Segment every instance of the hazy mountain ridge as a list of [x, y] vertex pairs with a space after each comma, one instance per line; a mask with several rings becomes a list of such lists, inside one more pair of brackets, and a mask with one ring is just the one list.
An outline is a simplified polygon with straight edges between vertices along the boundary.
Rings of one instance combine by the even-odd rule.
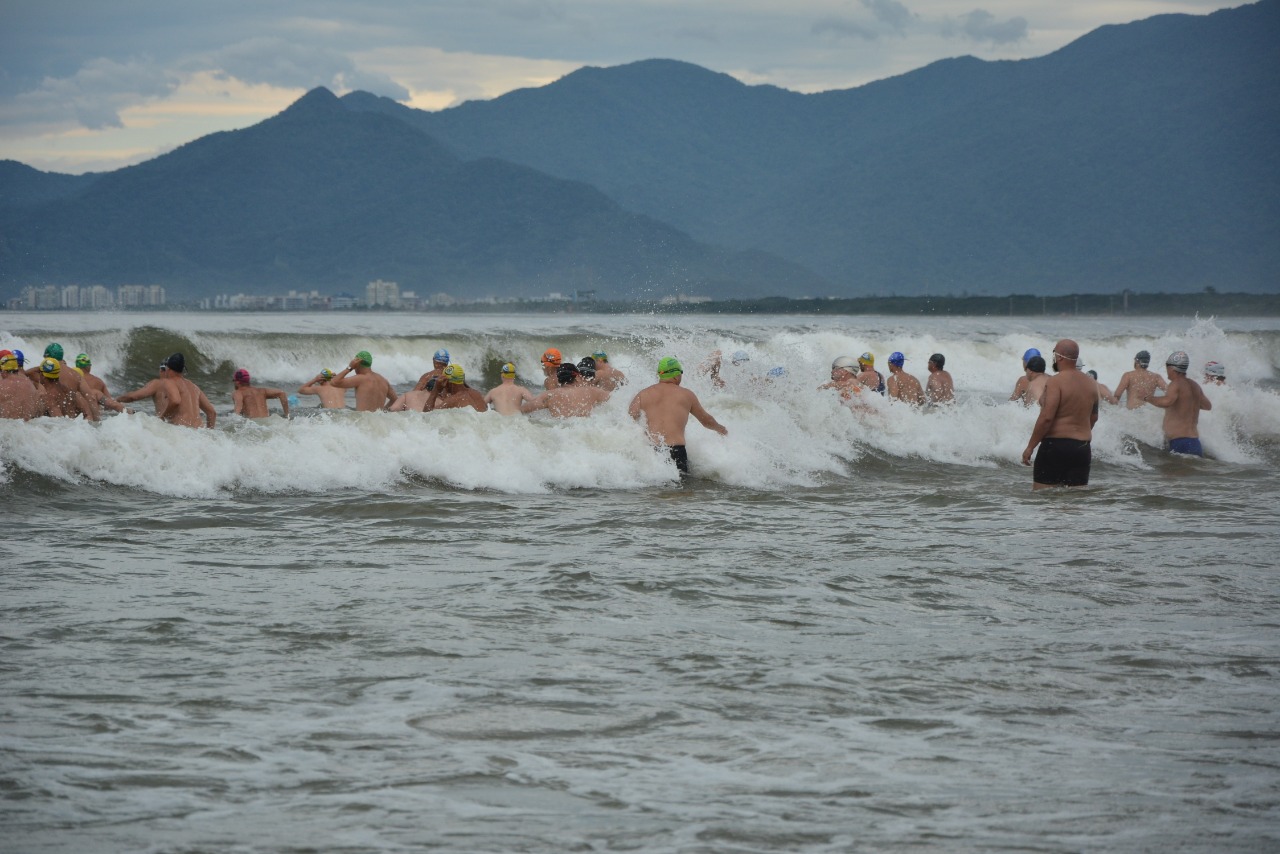
[[151, 161], [102, 176], [74, 196], [9, 209], [0, 259], [11, 287], [36, 272], [44, 281], [162, 281], [182, 296], [200, 296], [226, 288], [256, 292], [287, 288], [358, 289], [374, 277], [398, 281], [404, 288], [468, 295], [495, 293], [541, 295], [552, 289], [598, 288], [620, 298], [673, 293], [768, 294], [778, 281], [799, 287], [821, 284], [813, 274], [759, 253], [736, 253], [702, 245], [670, 226], [627, 211], [586, 183], [553, 178], [526, 167], [492, 159], [462, 160], [431, 139], [394, 118], [350, 111], [330, 92], [318, 88], [275, 117], [245, 130], [209, 135]]
[[911, 73], [848, 90], [806, 95], [747, 85], [679, 62], [652, 60], [612, 69], [585, 69], [548, 86], [430, 114], [350, 95], [354, 106], [395, 112], [465, 156], [498, 156], [558, 175], [591, 181], [626, 207], [666, 219], [699, 239], [769, 250], [811, 267], [852, 293], [874, 290], [987, 291], [1227, 286], [1274, 287], [1280, 269], [1277, 146], [1280, 142], [1280, 3], [1272, 1], [1202, 16], [1170, 15], [1099, 29], [1044, 58], [987, 63], [970, 57], [940, 61]]

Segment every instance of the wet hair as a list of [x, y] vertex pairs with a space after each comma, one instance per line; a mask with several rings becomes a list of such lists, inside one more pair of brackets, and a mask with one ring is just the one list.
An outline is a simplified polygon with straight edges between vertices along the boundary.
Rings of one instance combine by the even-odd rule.
[[940, 370], [944, 368], [945, 364], [945, 356], [940, 353], [936, 353], [931, 355], [928, 361], [936, 365]]
[[559, 366], [557, 370], [557, 380], [560, 385], [567, 385], [573, 383], [580, 373], [576, 365], [572, 363], [564, 363]]
[[1027, 369], [1035, 373], [1044, 373], [1046, 368], [1046, 362], [1042, 356], [1032, 356], [1027, 362]]

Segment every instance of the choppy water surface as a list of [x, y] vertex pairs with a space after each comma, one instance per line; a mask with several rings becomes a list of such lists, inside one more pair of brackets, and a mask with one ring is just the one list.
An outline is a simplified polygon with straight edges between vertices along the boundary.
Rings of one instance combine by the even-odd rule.
[[[787, 363], [794, 387], [692, 385], [731, 432], [725, 440], [691, 426], [690, 453], [699, 476], [682, 487], [625, 416], [626, 394], [591, 419], [564, 424], [447, 412], [423, 416], [311, 415], [259, 425], [224, 417], [217, 431], [184, 431], [144, 418], [0, 425], [7, 523], [0, 569], [0, 826], [12, 851], [922, 851], [1273, 851], [1280, 842], [1278, 544], [1280, 406], [1273, 390], [1277, 333], [1256, 322], [1155, 330], [1163, 321], [1093, 320], [1078, 338], [1103, 375], [1140, 340], [1225, 352], [1242, 375], [1201, 422], [1212, 460], [1171, 459], [1159, 451], [1158, 413], [1104, 411], [1089, 490], [1032, 495], [1019, 455], [1034, 415], [1001, 401], [1018, 372], [1015, 352], [1064, 333], [927, 326], [880, 343], [868, 321], [712, 321], [675, 330], [632, 317], [562, 330], [585, 354], [602, 338], [637, 378], [652, 354], [698, 343], [751, 347], [761, 363]], [[890, 406], [857, 416], [813, 391], [832, 355], [891, 348], [945, 352], [965, 398], [953, 413], [914, 413]], [[113, 388], [127, 380], [140, 337], [180, 334], [213, 351], [232, 338], [215, 327], [107, 332], [82, 315], [68, 329], [99, 346]], [[400, 385], [418, 368], [388, 318], [385, 328], [312, 330], [296, 366], [259, 369], [272, 384], [306, 380], [323, 354], [365, 334], [406, 355]], [[511, 346], [541, 352], [557, 329], [477, 329], [449, 345], [481, 364]], [[241, 361], [266, 360], [280, 345], [266, 318], [237, 331]], [[4, 337], [40, 350], [46, 328], [8, 328]], [[206, 386], [220, 411], [230, 404], [213, 366]]]

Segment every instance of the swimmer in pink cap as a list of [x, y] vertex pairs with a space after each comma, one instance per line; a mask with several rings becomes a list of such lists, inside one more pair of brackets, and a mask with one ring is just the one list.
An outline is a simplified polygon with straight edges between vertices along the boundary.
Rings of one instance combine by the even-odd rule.
[[233, 393], [234, 412], [245, 417], [257, 419], [269, 417], [270, 412], [266, 401], [274, 399], [281, 403], [283, 418], [289, 418], [289, 404], [287, 394], [281, 389], [253, 386], [248, 370], [242, 368], [235, 371], [233, 378], [235, 389]]

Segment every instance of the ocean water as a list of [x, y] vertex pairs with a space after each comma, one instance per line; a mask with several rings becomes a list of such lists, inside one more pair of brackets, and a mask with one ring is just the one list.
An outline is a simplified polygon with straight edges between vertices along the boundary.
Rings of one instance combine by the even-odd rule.
[[[8, 521], [0, 555], [0, 848], [21, 852], [456, 851], [1272, 851], [1280, 847], [1280, 474], [1280, 319], [272, 315], [0, 314], [0, 345], [38, 354], [50, 340], [89, 355], [113, 392], [141, 386], [166, 354], [178, 349], [221, 414], [215, 431], [175, 429], [148, 415], [0, 424], [0, 492]], [[1200, 419], [1207, 460], [1163, 454], [1159, 411], [1104, 408], [1095, 435], [1091, 486], [1033, 495], [1020, 457], [1036, 413], [1006, 401], [1027, 346], [1047, 351], [1059, 336], [1079, 340], [1085, 362], [1112, 388], [1138, 349], [1226, 363], [1231, 386], [1207, 389], [1215, 408]], [[304, 397], [290, 420], [246, 421], [229, 414], [232, 370], [287, 390], [366, 349], [397, 388], [408, 388], [442, 345], [484, 389], [507, 358], [535, 386], [539, 353], [551, 345], [576, 359], [602, 347], [632, 381], [590, 418], [568, 421], [455, 411], [425, 414], [319, 412]], [[901, 350], [920, 379], [929, 353], [944, 352], [961, 400], [947, 411], [919, 412], [880, 401], [857, 413], [817, 389], [835, 356]], [[723, 438], [690, 423], [688, 445], [695, 476], [683, 484], [625, 411], [663, 354], [684, 360], [687, 384], [730, 432]], [[695, 368], [715, 348], [752, 356], [716, 389]]]

